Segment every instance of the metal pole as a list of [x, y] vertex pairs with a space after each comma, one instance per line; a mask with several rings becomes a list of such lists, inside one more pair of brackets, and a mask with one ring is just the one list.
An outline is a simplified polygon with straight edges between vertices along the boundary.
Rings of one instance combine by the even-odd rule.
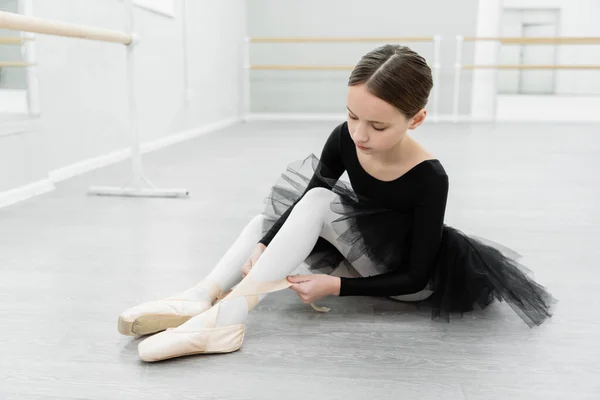
[[129, 128], [131, 136], [131, 140], [132, 146], [131, 150], [132, 172], [132, 183], [135, 188], [141, 188], [143, 180], [140, 141], [137, 118], [137, 110], [135, 86], [135, 63], [134, 50], [137, 43], [137, 39], [134, 35], [134, 16], [132, 0], [126, 0], [128, 32], [131, 34], [133, 39], [131, 44], [127, 46], [127, 85], [129, 109]]
[[434, 112], [434, 121], [438, 121], [440, 113], [439, 110], [439, 96], [440, 76], [441, 62], [440, 64], [441, 44], [441, 38], [438, 34], [434, 38], [434, 76], [433, 78], [434, 84], [433, 88], [434, 92], [434, 102], [433, 106]]
[[192, 92], [190, 88], [189, 81], [189, 71], [188, 40], [188, 0], [182, 0], [182, 10], [181, 8], [182, 16], [182, 35], [183, 57], [183, 78], [185, 102], [184, 101], [186, 114], [187, 115], [189, 104], [192, 100]]
[[134, 48], [140, 42], [137, 36], [134, 32], [134, 12], [132, 0], [125, 0], [128, 29], [131, 35], [131, 41], [127, 46], [127, 87], [129, 111], [129, 128], [131, 136], [131, 154], [132, 176], [131, 184], [126, 187], [94, 187], [90, 188], [89, 193], [98, 195], [140, 197], [189, 197], [189, 192], [185, 189], [160, 189], [155, 187], [144, 175], [142, 165], [141, 149], [137, 110], [135, 83], [135, 59]]
[[251, 69], [250, 60], [250, 46], [251, 44], [250, 37], [246, 36], [243, 43], [243, 62], [242, 85], [242, 98], [241, 113], [242, 121], [247, 121], [249, 117], [251, 109], [250, 104], [250, 67]]
[[456, 53], [454, 82], [453, 95], [453, 122], [457, 123], [459, 116], [459, 103], [460, 81], [460, 76], [462, 68], [462, 54], [463, 36], [456, 36]]

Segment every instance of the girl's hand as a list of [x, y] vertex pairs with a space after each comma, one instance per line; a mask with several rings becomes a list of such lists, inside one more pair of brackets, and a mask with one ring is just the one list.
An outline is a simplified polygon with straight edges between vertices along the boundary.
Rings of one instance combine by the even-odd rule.
[[306, 275], [288, 276], [287, 280], [293, 284], [290, 289], [294, 290], [304, 303], [310, 304], [328, 295], [339, 295], [341, 279], [338, 277], [322, 274], [318, 274], [314, 275]]
[[247, 262], [243, 265], [242, 270], [242, 274], [244, 278], [245, 278], [252, 268], [256, 263], [266, 248], [263, 244], [259, 243], [255, 248], [251, 254]]

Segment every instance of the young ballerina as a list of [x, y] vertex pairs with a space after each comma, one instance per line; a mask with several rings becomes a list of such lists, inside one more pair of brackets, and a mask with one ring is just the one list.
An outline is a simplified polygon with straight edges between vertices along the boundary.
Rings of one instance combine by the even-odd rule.
[[[138, 352], [143, 361], [155, 361], [192, 354], [222, 353], [236, 351], [242, 346], [247, 315], [268, 293], [291, 287], [305, 303], [322, 312], [314, 303], [325, 296], [382, 296], [404, 301], [429, 301], [433, 318], [448, 319], [451, 312], [463, 313], [478, 307], [485, 308], [495, 300], [506, 301], [531, 328], [550, 318], [554, 298], [527, 275], [528, 271], [517, 262], [515, 253], [498, 244], [467, 235], [444, 224], [449, 182], [441, 162], [407, 133], [422, 124], [426, 117], [425, 107], [433, 84], [430, 69], [423, 58], [405, 46], [385, 45], [364, 55], [350, 75], [347, 98], [348, 120], [335, 127], [324, 144], [320, 158], [312, 155], [300, 162], [291, 164], [269, 193], [266, 210], [249, 223], [208, 276], [190, 289], [166, 299], [144, 303], [123, 312], [119, 318], [119, 332], [128, 335], [154, 335], [139, 343]], [[291, 276], [301, 264], [307, 265], [314, 274]], [[346, 171], [351, 182], [339, 180]]]

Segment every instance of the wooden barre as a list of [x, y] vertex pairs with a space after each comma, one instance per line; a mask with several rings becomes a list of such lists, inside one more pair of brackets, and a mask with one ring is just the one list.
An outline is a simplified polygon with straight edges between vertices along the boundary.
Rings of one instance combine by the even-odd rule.
[[84, 39], [125, 44], [130, 44], [132, 41], [132, 37], [122, 32], [79, 25], [50, 20], [6, 12], [0, 12], [0, 29], [4, 29], [29, 32]]
[[1, 61], [0, 62], [0, 68], [3, 67], [25, 67], [37, 65], [36, 63], [21, 62]]
[[552, 45], [561, 44], [600, 44], [600, 37], [528, 37], [464, 37], [463, 41], [496, 41], [505, 44], [554, 44]]
[[565, 70], [593, 70], [600, 69], [600, 65], [465, 65], [461, 67], [464, 69], [537, 69], [546, 70], [544, 69], [552, 70], [556, 69]]
[[434, 36], [425, 36], [423, 37], [336, 37], [315, 37], [311, 38], [307, 37], [287, 38], [275, 38], [258, 37], [250, 38], [250, 42], [257, 43], [305, 43], [348, 42], [346, 43], [354, 42], [358, 43], [363, 42], [417, 42], [434, 41]]
[[317, 71], [321, 70], [324, 71], [328, 70], [333, 71], [340, 71], [353, 70], [356, 66], [332, 65], [251, 65], [250, 68], [252, 70], [288, 70], [286, 71], [294, 70]]
[[25, 41], [35, 40], [35, 38], [31, 37], [0, 37], [0, 45], [21, 45], [25, 43]]
[[296, 65], [251, 65], [249, 69], [256, 70], [329, 70], [333, 71], [335, 70], [339, 71], [344, 70], [352, 70], [355, 66], [336, 66], [332, 65], [328, 66], [324, 66]]

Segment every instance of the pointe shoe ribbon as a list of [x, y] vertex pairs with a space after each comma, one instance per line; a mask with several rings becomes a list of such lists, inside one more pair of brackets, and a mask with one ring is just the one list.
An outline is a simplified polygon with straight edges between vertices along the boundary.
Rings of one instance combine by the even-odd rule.
[[[292, 284], [285, 278], [278, 281], [271, 281], [256, 283], [255, 287], [256, 291], [254, 294], [261, 294], [278, 291], [289, 288]], [[325, 313], [330, 311], [331, 309], [327, 307], [323, 307], [315, 305], [315, 303], [310, 303], [310, 306], [316, 311]], [[218, 302], [225, 298], [236, 288], [232, 288], [217, 298], [216, 302]], [[254, 293], [246, 293], [241, 291], [239, 295], [253, 294]]]
[[253, 309], [258, 303], [259, 295], [273, 292], [289, 288], [292, 284], [285, 279], [277, 281], [257, 282], [251, 280], [247, 276], [233, 289], [220, 297], [212, 308], [202, 314], [204, 328], [187, 329], [185, 324], [176, 328], [170, 328], [153, 336], [139, 343], [138, 348], [139, 357], [144, 361], [153, 362], [183, 356], [202, 354], [227, 353], [237, 351], [242, 345], [245, 333], [245, 323], [222, 327], [216, 327], [219, 312], [222, 300], [245, 296], [249, 310]]

